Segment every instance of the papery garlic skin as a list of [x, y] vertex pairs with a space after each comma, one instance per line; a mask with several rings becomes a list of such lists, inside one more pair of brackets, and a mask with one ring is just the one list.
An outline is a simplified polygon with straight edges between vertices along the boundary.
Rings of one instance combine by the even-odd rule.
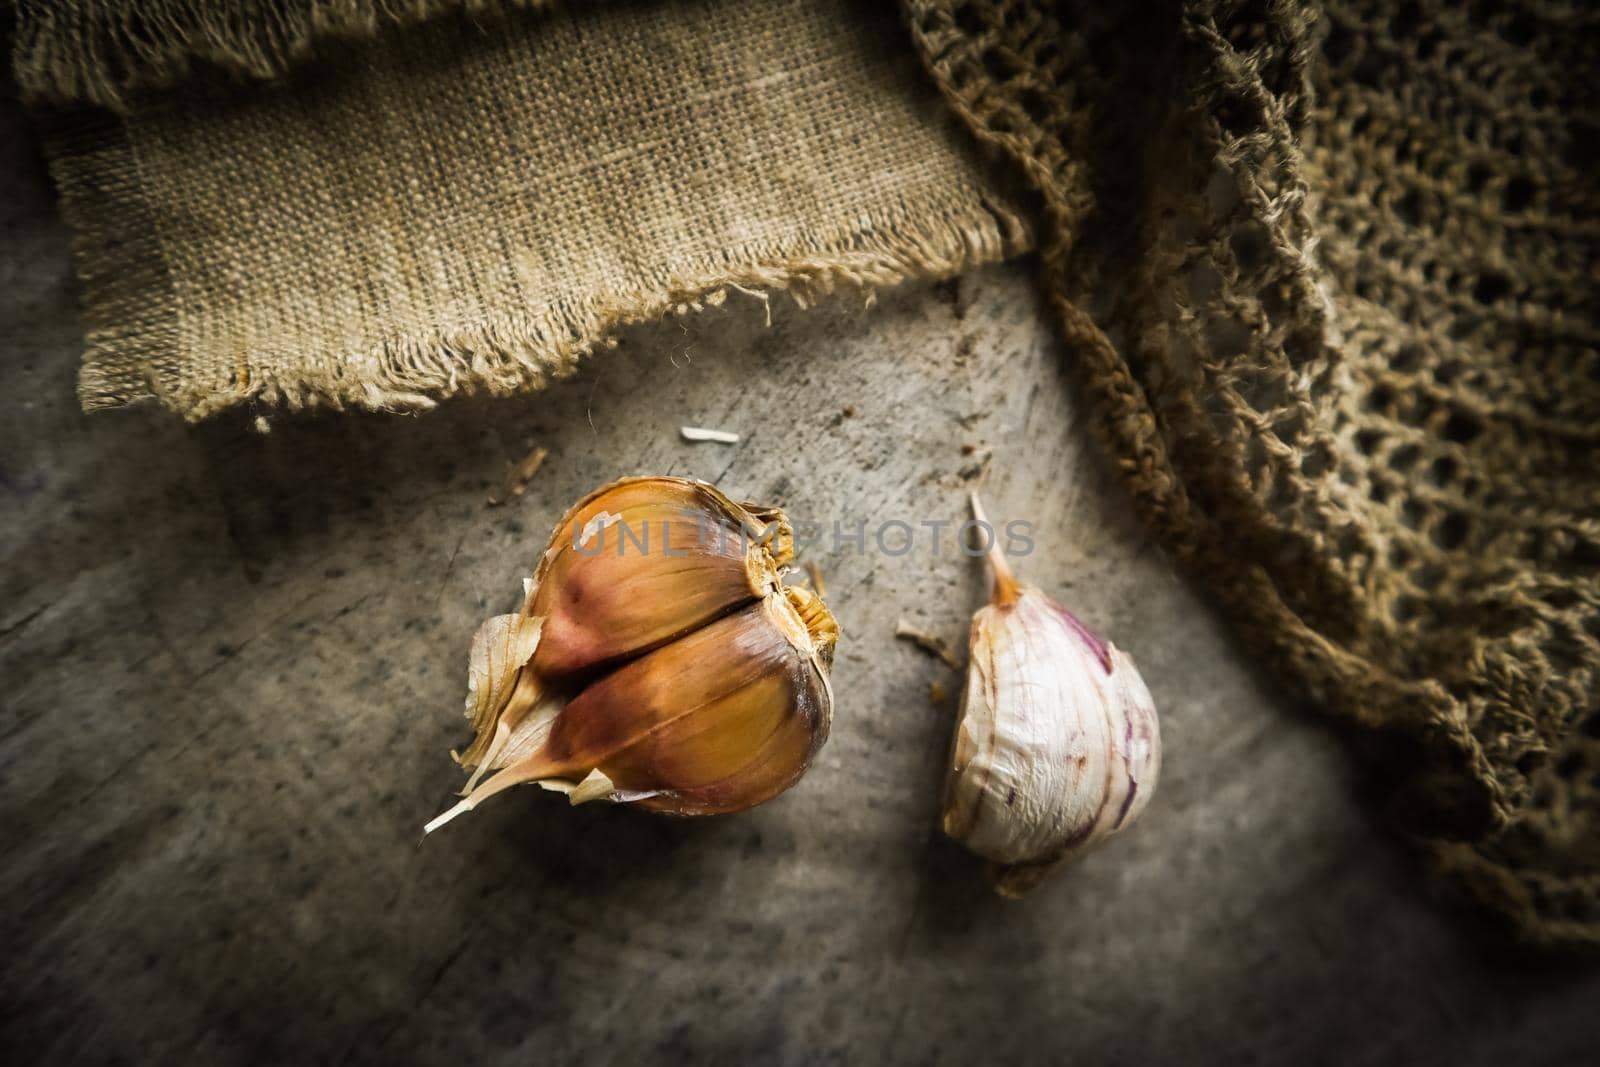
[[[474, 768], [462, 801], [427, 825], [430, 831], [512, 785], [528, 783], [567, 793], [573, 803], [605, 798], [680, 815], [718, 814], [755, 806], [786, 790], [805, 772], [830, 731], [833, 698], [829, 678], [838, 627], [818, 595], [782, 584], [780, 569], [793, 558], [792, 531], [780, 510], [733, 502], [708, 484], [681, 478], [624, 478], [590, 494], [565, 514], [526, 590], [522, 612], [485, 621], [473, 642], [466, 709], [477, 735], [459, 761]], [[623, 528], [645, 540], [623, 540]]]
[[968, 673], [945, 789], [943, 832], [997, 865], [992, 873], [998, 889], [1008, 896], [1025, 892], [1066, 859], [1098, 845], [1136, 820], [1147, 804], [1158, 782], [1161, 760], [1159, 725], [1152, 698], [1130, 657], [1101, 638], [1040, 591], [1018, 584], [998, 557], [990, 557], [996, 571], [996, 600], [973, 615]]

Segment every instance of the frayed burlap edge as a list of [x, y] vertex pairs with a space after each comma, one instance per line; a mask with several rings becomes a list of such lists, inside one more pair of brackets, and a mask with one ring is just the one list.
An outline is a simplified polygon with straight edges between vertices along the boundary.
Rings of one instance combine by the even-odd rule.
[[782, 239], [709, 250], [694, 262], [665, 263], [629, 290], [570, 293], [537, 313], [489, 313], [469, 327], [394, 337], [368, 350], [322, 353], [310, 362], [268, 370], [258, 366], [249, 338], [240, 338], [220, 380], [196, 377], [199, 363], [185, 359], [180, 306], [163, 263], [158, 224], [143, 202], [135, 153], [114, 116], [101, 112], [64, 117], [47, 130], [54, 172], [75, 243], [87, 338], [78, 396], [86, 412], [157, 400], [194, 422], [246, 403], [258, 408], [417, 411], [456, 395], [506, 396], [532, 391], [573, 372], [584, 355], [610, 344], [620, 327], [722, 303], [731, 289], [764, 301], [784, 292], [803, 308], [839, 290], [865, 293], [910, 280], [940, 281], [979, 265], [1001, 261], [1032, 249], [1032, 235], [1024, 219], [975, 187], [949, 191], [936, 204], [907, 201], [861, 217], [857, 226], [803, 231]]
[[224, 0], [151, 0], [116, 7], [73, 0], [19, 0], [13, 54], [15, 76], [28, 103], [88, 103], [124, 112], [143, 94], [181, 84], [202, 69], [212, 68], [234, 77], [261, 80], [275, 79], [310, 57], [321, 40], [366, 38], [393, 27], [410, 25], [450, 13], [489, 17], [514, 10], [552, 7], [557, 0], [309, 0], [280, 4], [269, 18], [263, 12], [242, 13]]

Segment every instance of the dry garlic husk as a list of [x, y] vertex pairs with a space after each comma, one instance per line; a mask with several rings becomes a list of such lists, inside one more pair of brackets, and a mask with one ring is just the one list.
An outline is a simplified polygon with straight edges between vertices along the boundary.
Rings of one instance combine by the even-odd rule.
[[706, 483], [681, 478], [649, 477], [614, 481], [569, 509], [552, 536], [518, 613], [488, 619], [472, 642], [466, 710], [477, 736], [458, 761], [474, 769], [462, 801], [427, 825], [430, 831], [512, 784], [533, 783], [567, 793], [572, 803], [604, 798], [685, 816], [731, 812], [759, 804], [795, 784], [826, 738], [833, 713], [829, 675], [838, 628], [824, 603], [806, 589], [784, 586], [779, 572], [793, 559], [793, 532], [780, 510], [734, 502]]
[[[990, 875], [1001, 894], [1016, 897], [1038, 884], [1051, 870], [1130, 825], [1144, 809], [1157, 783], [1161, 759], [1159, 728], [1153, 701], [1131, 658], [1084, 626], [1075, 616], [1036, 589], [1017, 582], [995, 543], [988, 554], [994, 581], [993, 599], [972, 620], [967, 681], [946, 784], [943, 823], [945, 833], [992, 862]], [[973, 510], [981, 520], [982, 510], [974, 496]]]

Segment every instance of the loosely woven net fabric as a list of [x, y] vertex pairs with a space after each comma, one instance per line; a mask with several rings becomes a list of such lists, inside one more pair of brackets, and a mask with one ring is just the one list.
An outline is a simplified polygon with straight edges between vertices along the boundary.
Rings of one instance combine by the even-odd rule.
[[1600, 8], [1558, 3], [1299, 2], [1057, 5], [1021, 0], [907, 0], [908, 20], [929, 68], [970, 128], [1013, 160], [1042, 197], [1043, 276], [1069, 355], [1093, 401], [1097, 429], [1148, 523], [1209, 589], [1250, 646], [1299, 691], [1340, 717], [1387, 732], [1381, 749], [1402, 780], [1390, 806], [1436, 862], [1535, 940], [1600, 942], [1600, 186]]

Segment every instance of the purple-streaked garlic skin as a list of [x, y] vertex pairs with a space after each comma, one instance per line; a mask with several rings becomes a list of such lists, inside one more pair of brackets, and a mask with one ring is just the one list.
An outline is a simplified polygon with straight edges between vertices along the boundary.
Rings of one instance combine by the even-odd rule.
[[992, 862], [996, 886], [1005, 895], [1020, 895], [1069, 858], [1093, 848], [1133, 823], [1146, 807], [1159, 778], [1161, 755], [1159, 725], [1153, 701], [1132, 659], [1041, 592], [1017, 582], [999, 558], [991, 557], [996, 579], [995, 601], [973, 615], [967, 680], [946, 783], [943, 826], [945, 833]]

